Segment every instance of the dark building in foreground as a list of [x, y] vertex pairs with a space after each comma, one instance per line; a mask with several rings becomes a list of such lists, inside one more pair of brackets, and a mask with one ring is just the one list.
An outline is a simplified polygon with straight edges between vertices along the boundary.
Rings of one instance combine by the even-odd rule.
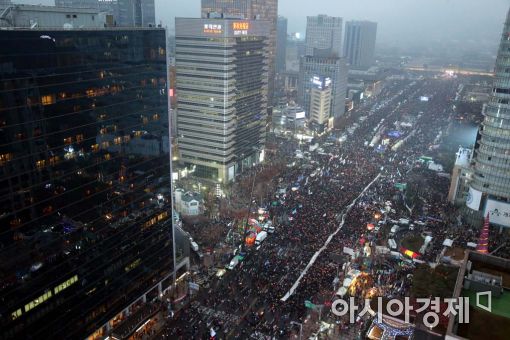
[[12, 30], [0, 31], [0, 184], [0, 338], [5, 339], [75, 339], [104, 336], [114, 331], [117, 323], [128, 316], [138, 301], [150, 301], [171, 285], [175, 266], [185, 254], [174, 246], [171, 206], [165, 30], [161, 29]]

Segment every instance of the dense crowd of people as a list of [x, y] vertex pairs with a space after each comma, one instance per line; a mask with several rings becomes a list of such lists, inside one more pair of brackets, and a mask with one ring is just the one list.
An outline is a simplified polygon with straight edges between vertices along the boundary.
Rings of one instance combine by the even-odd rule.
[[[309, 156], [296, 158], [295, 150], [302, 145], [288, 141], [279, 150], [278, 158], [290, 165], [274, 179], [274, 187], [285, 188], [285, 194], [276, 194], [265, 202], [271, 219], [277, 224], [276, 232], [268, 237], [259, 250], [250, 251], [241, 265], [202, 293], [194, 305], [169, 323], [165, 335], [174, 338], [206, 338], [213, 332], [220, 332], [225, 337], [241, 338], [285, 335], [293, 321], [304, 324], [308, 315], [305, 300], [319, 306], [329, 306], [348, 269], [356, 268], [368, 274], [349, 293], [361, 306], [364, 297], [373, 294], [389, 297], [409, 296], [412, 283], [413, 262], [409, 259], [375, 256], [376, 249], [385, 248], [391, 221], [401, 218], [424, 221], [410, 233], [433, 237], [420, 258], [424, 263], [437, 261], [445, 238], [454, 239], [456, 243], [476, 241], [476, 232], [460, 226], [453, 209], [446, 201], [448, 180], [426, 169], [426, 164], [418, 162], [418, 158], [429, 150], [429, 146], [438, 142], [438, 133], [446, 128], [452, 111], [451, 106], [458, 83], [456, 79], [423, 79], [418, 81], [409, 80], [389, 81], [380, 97], [389, 99], [361, 109], [356, 114], [367, 117], [343, 143], [337, 143], [339, 136], [329, 135], [316, 139], [322, 150], [318, 152], [310, 152]], [[399, 129], [406, 138], [400, 147], [394, 147], [398, 141], [392, 141], [384, 150], [368, 145], [375, 132], [374, 126], [386, 126], [386, 131]], [[428, 185], [418, 191], [415, 204], [408, 202], [397, 184], [411, 180], [416, 172]], [[354, 325], [331, 315], [327, 307], [322, 312], [322, 317], [336, 320], [340, 332], [348, 332], [349, 328], [365, 326], [362, 318]], [[332, 254], [341, 255], [345, 246], [360, 255], [352, 259], [339, 262], [332, 260]], [[199, 306], [222, 312], [226, 318], [202, 317]], [[369, 222], [382, 227], [376, 231], [366, 229]], [[425, 103], [419, 100], [421, 94], [426, 94], [432, 99]], [[403, 129], [398, 123], [404, 120], [413, 122]], [[236, 322], [223, 322], [231, 316], [237, 316]], [[368, 242], [372, 255], [364, 254]], [[397, 240], [405, 237], [406, 233], [394, 236]]]

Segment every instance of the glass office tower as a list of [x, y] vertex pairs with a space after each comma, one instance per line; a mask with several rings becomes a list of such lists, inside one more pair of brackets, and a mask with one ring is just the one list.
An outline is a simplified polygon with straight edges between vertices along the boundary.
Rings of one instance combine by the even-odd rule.
[[474, 158], [474, 174], [468, 198], [467, 206], [473, 210], [480, 211], [483, 216], [489, 215], [491, 222], [506, 227], [510, 227], [510, 106], [510, 11], [508, 12], [503, 31], [495, 67], [495, 77], [491, 95], [484, 111], [484, 119], [480, 128]]
[[277, 24], [277, 33], [276, 56], [276, 73], [280, 74], [286, 72], [286, 60], [287, 38], [287, 27], [288, 21], [286, 17], [279, 16]]
[[373, 66], [375, 59], [375, 49], [377, 30], [377, 23], [366, 21], [347, 21], [346, 23], [344, 45], [344, 55], [348, 62], [351, 68], [365, 70]]
[[161, 29], [147, 29], [19, 30], [0, 30], [0, 175], [0, 337], [18, 339], [81, 339], [93, 334], [101, 335], [116, 326], [110, 320], [141, 298], [149, 302], [171, 284], [174, 267], [170, 177], [165, 30]]

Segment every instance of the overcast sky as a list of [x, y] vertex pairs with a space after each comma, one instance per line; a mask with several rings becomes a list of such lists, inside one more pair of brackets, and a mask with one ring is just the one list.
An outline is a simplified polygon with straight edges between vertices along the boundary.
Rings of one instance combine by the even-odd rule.
[[[405, 43], [413, 41], [455, 40], [464, 41], [499, 41], [505, 17], [510, 4], [510, 0], [279, 0], [279, 14], [289, 18], [289, 32], [304, 32], [306, 24], [306, 15], [325, 14], [342, 17], [346, 20], [363, 19], [375, 21], [379, 23], [378, 36], [378, 41], [382, 43], [386, 42], [394, 44]], [[156, 16], [158, 21], [162, 21], [165, 26], [173, 27], [173, 21], [175, 16], [196, 17], [200, 16], [200, 0], [156, 0]], [[19, 2], [37, 4], [54, 4], [53, 0], [13, 0]]]

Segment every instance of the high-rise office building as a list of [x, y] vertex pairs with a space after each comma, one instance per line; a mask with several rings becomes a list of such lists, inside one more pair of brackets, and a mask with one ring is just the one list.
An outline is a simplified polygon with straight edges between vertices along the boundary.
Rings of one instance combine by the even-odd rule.
[[377, 27], [377, 23], [368, 21], [348, 21], [346, 23], [344, 45], [344, 55], [351, 68], [358, 69], [368, 69], [373, 65], [374, 61]]
[[147, 309], [137, 309], [141, 301], [151, 301], [172, 284], [176, 266], [187, 252], [174, 247], [171, 206], [165, 30], [161, 29], [86, 29], [77, 30], [0, 29], [0, 121], [0, 225], [0, 336], [4, 339], [76, 339], [104, 337], [115, 332], [137, 310], [136, 317], [144, 316]]
[[329, 78], [331, 81], [331, 117], [337, 118], [343, 115], [345, 111], [345, 101], [347, 89], [347, 81], [348, 71], [345, 59], [337, 57], [319, 56], [303, 56], [300, 62], [300, 69], [298, 89], [298, 96], [300, 103], [307, 113], [308, 118], [310, 118], [311, 98], [311, 93], [312, 89], [315, 85], [314, 79], [318, 77], [322, 79]]
[[341, 58], [342, 24], [342, 18], [323, 15], [307, 17], [307, 23], [305, 49], [305, 55], [300, 58], [298, 93], [298, 101], [302, 107], [306, 110], [308, 118], [310, 118], [311, 109], [310, 100], [315, 77], [322, 79], [328, 78], [331, 82], [331, 109], [330, 113], [333, 118], [337, 118], [343, 115], [345, 111], [345, 100], [347, 88], [347, 76], [348, 72], [345, 60]]
[[119, 22], [118, 26], [127, 26], [144, 27], [155, 26], [155, 5], [154, 0], [118, 0]]
[[287, 38], [287, 18], [280, 16], [279, 15], [277, 25], [277, 31], [276, 54], [276, 73], [280, 74], [281, 73], [286, 71], [286, 60]]
[[311, 96], [310, 103], [310, 118], [309, 120], [312, 126], [318, 131], [322, 131], [329, 126], [328, 125], [331, 115], [331, 95], [332, 91], [331, 84], [331, 79], [326, 77], [314, 77], [312, 80]]
[[488, 102], [484, 110], [484, 119], [480, 128], [475, 149], [473, 182], [471, 182], [466, 205], [471, 209], [480, 212], [480, 217], [489, 215], [490, 222], [501, 226], [510, 227], [510, 61], [510, 10], [505, 22], [495, 67], [495, 78], [492, 91]]
[[333, 17], [325, 15], [319, 15], [317, 16], [307, 16], [306, 39], [306, 49], [305, 54], [308, 56], [313, 56], [317, 54], [317, 52], [321, 54], [328, 54], [337, 57], [342, 57], [341, 49], [342, 39], [342, 18], [338, 17]]
[[116, 26], [127, 27], [153, 27], [156, 25], [155, 18], [155, 5], [154, 0], [55, 0], [55, 5], [61, 7], [84, 8], [96, 8], [101, 11], [107, 12], [114, 16], [114, 21]]
[[180, 159], [187, 167], [193, 168], [197, 176], [224, 183], [233, 179], [236, 174], [260, 161], [265, 140], [267, 105], [268, 42], [269, 26], [266, 22], [257, 20], [201, 19], [176, 18], [176, 88], [178, 101], [177, 106], [177, 128]]
[[276, 61], [277, 22], [278, 14], [278, 0], [201, 0], [201, 10], [202, 18], [208, 18], [212, 12], [224, 17], [233, 17], [242, 18], [250, 20], [263, 20], [268, 22], [269, 29], [268, 52], [269, 67], [268, 74], [268, 103], [271, 107], [273, 98]]

